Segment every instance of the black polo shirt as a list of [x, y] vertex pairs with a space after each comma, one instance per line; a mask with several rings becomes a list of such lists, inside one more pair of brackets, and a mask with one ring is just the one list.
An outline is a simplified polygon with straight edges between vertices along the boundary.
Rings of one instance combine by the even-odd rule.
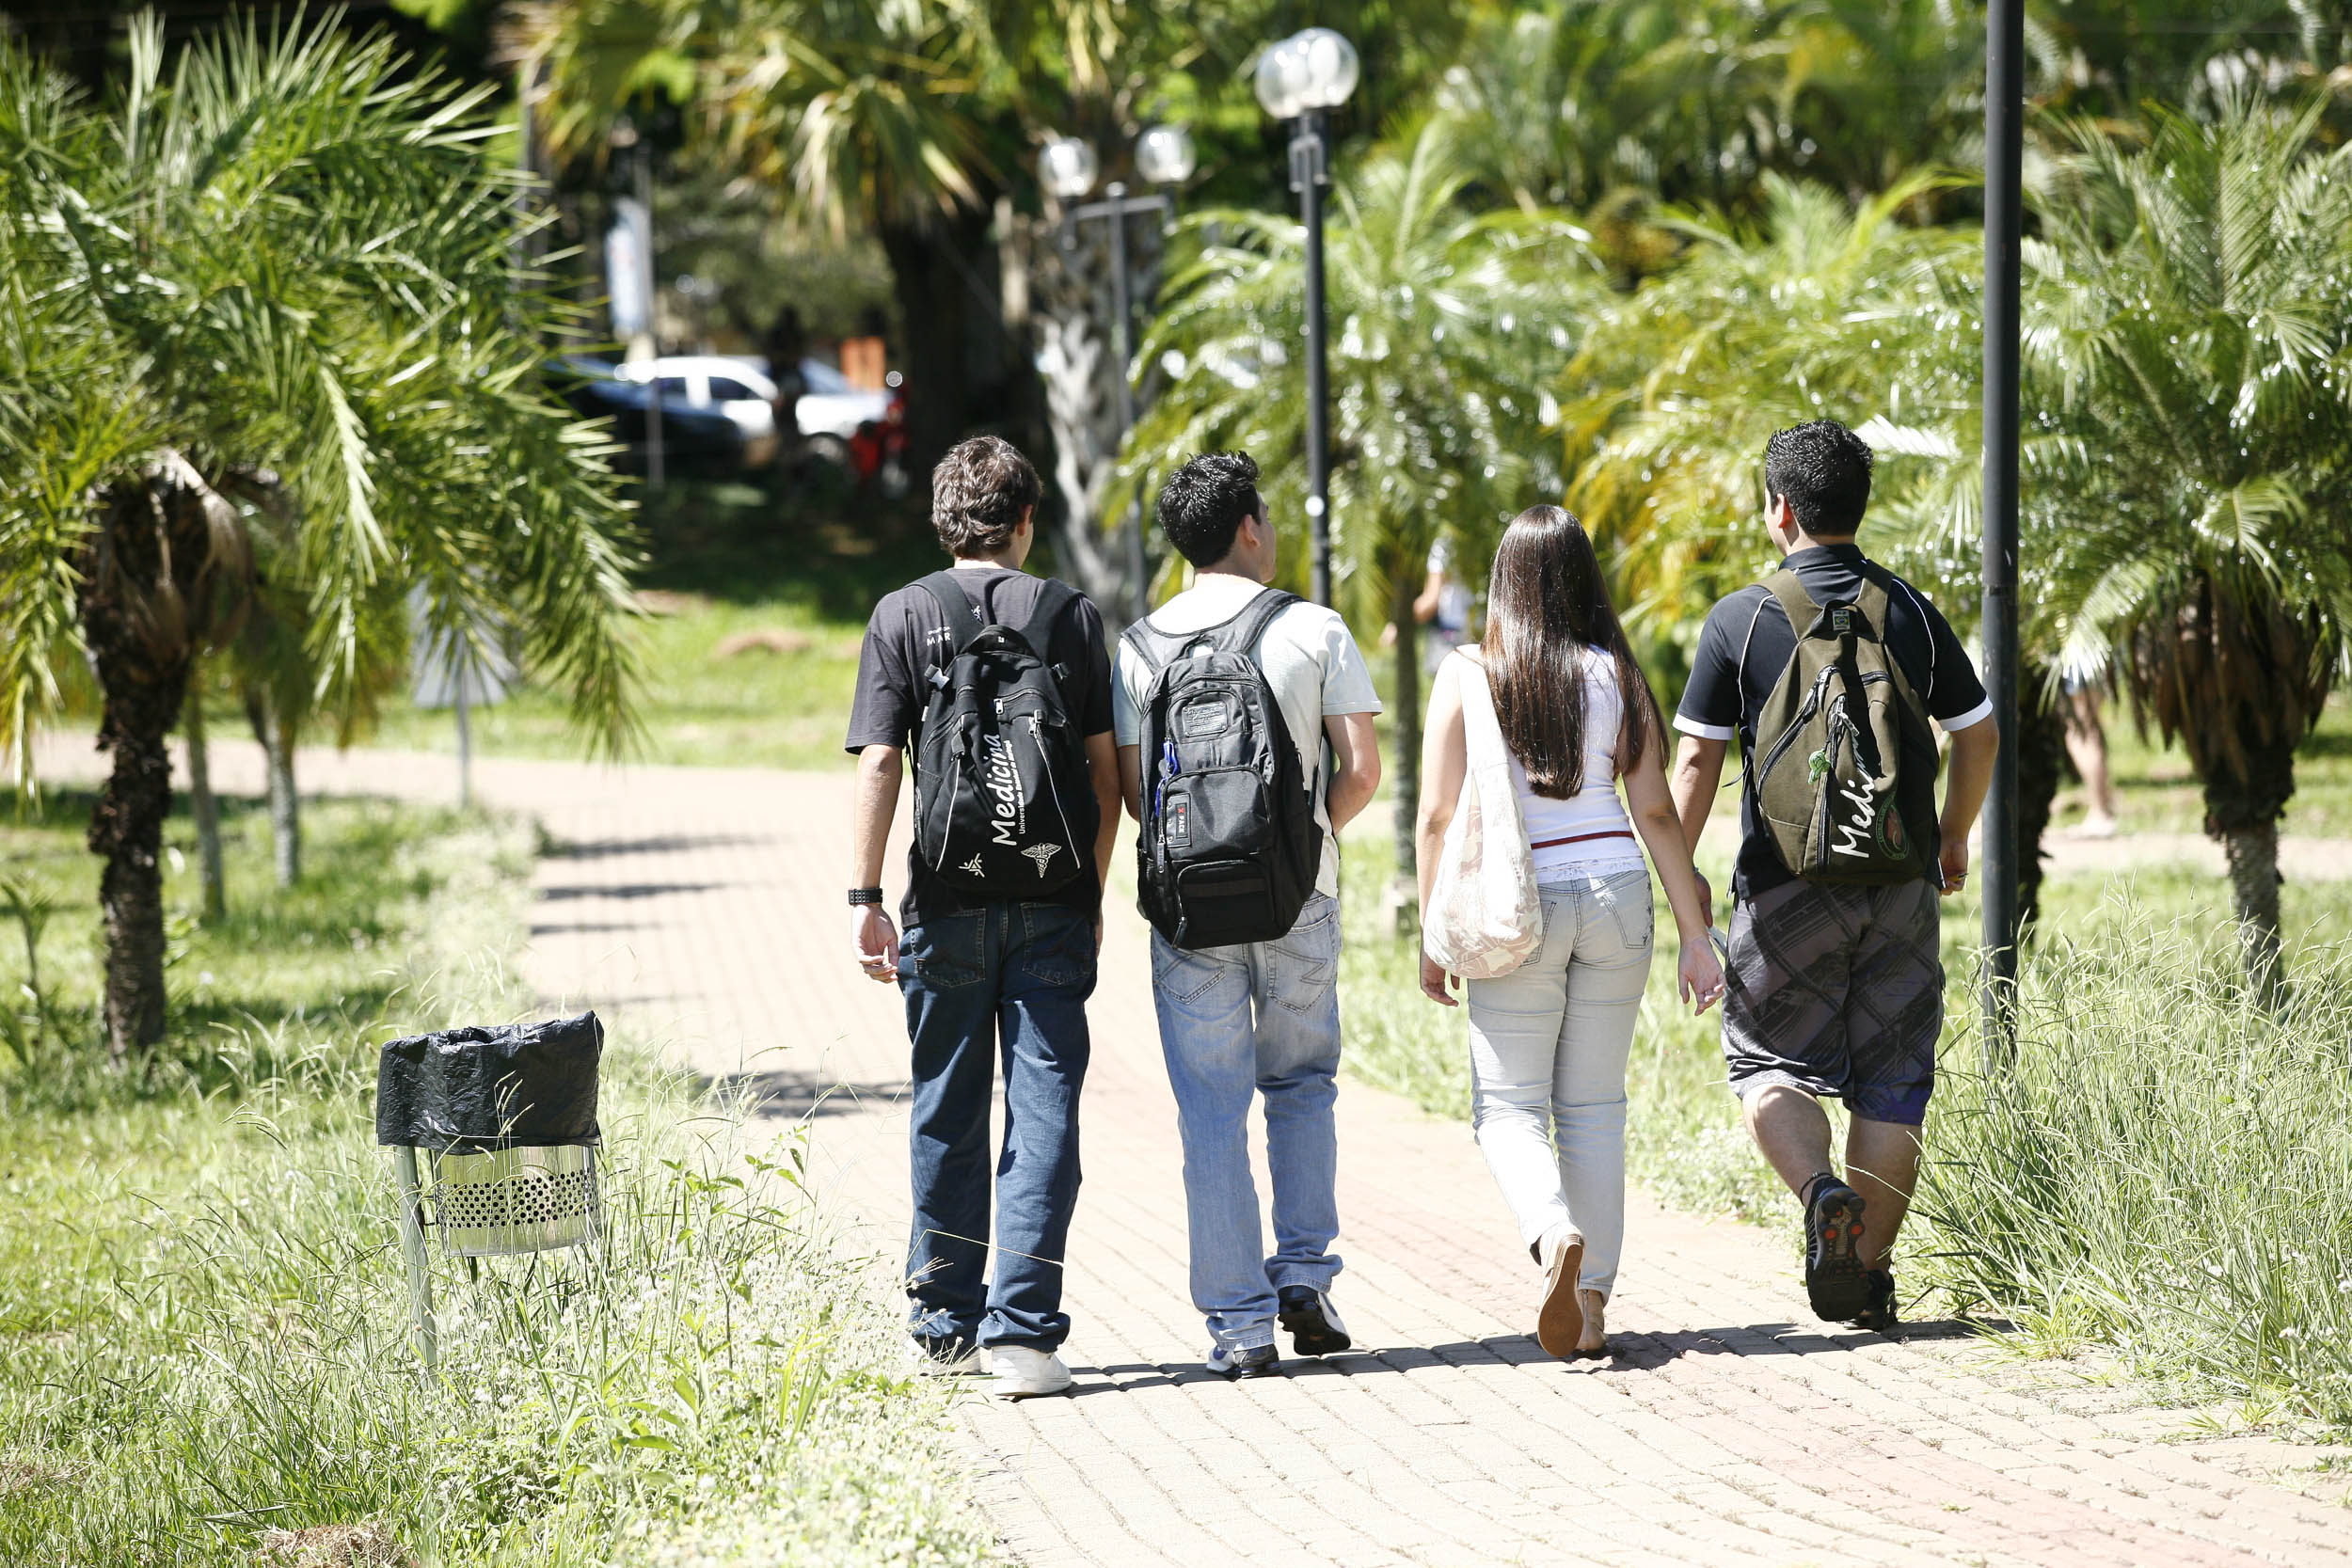
[[[927, 589], [915, 583], [888, 594], [875, 607], [865, 635], [845, 749], [853, 754], [873, 744], [902, 747], [912, 768], [929, 693], [927, 672], [949, 665], [958, 649], [939, 606]], [[1053, 626], [1042, 657], [1071, 672], [1064, 688], [1079, 734], [1088, 738], [1112, 731], [1110, 666], [1100, 612], [1079, 594]], [[982, 625], [1026, 626], [1046, 579], [1004, 567], [960, 568], [951, 574], [972, 602]], [[978, 904], [938, 879], [910, 848], [908, 890], [900, 909], [902, 926], [965, 911]], [[1078, 846], [1084, 873], [1039, 902], [1065, 904], [1093, 912], [1101, 901], [1092, 843]]]
[[[1762, 706], [1796, 652], [1797, 632], [1772, 593], [1759, 582], [1728, 595], [1715, 606], [1705, 623], [1690, 678], [1674, 720], [1677, 730], [1704, 738], [1732, 740], [1744, 729], [1752, 733]], [[1992, 718], [1992, 706], [1971, 660], [1946, 618], [1926, 597], [1897, 578], [1888, 609], [1887, 643], [1930, 714], [1948, 734]], [[1854, 544], [1812, 546], [1790, 553], [1784, 562], [1818, 604], [1852, 599], [1861, 592], [1866, 557]], [[1734, 892], [1743, 899], [1795, 879], [1756, 820], [1752, 796], [1741, 788], [1742, 840], [1735, 868]]]

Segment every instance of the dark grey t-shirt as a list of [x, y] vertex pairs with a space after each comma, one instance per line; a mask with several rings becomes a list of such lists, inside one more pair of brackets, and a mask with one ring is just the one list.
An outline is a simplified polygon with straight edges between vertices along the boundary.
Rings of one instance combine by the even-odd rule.
[[[1674, 725], [1679, 732], [1727, 741], [1754, 730], [1760, 709], [1796, 652], [1796, 632], [1772, 593], [1759, 583], [1727, 595], [1709, 612]], [[1887, 641], [1928, 712], [1948, 733], [1991, 718], [1992, 708], [1972, 661], [1942, 612], [1899, 578], [1895, 578], [1888, 610]], [[1839, 544], [1795, 550], [1785, 561], [1818, 604], [1852, 599], [1862, 589], [1865, 556], [1853, 544]], [[1736, 864], [1733, 889], [1746, 898], [1794, 879], [1766, 834], [1759, 831], [1750, 793], [1741, 788], [1742, 841]]]
[[[864, 640], [845, 748], [854, 754], [871, 744], [904, 748], [912, 768], [929, 694], [928, 672], [950, 664], [956, 651], [945, 617], [928, 589], [914, 583], [885, 595], [874, 608]], [[1099, 611], [1080, 594], [1053, 626], [1041, 657], [1070, 672], [1063, 689], [1072, 719], [1085, 738], [1112, 731], [1110, 665]], [[1026, 626], [1045, 579], [1008, 568], [959, 568], [952, 575], [968, 594], [982, 624]], [[978, 906], [938, 879], [910, 851], [908, 890], [901, 906], [901, 922], [906, 927]], [[1080, 846], [1085, 873], [1042, 901], [1094, 911], [1101, 895], [1091, 844]]]

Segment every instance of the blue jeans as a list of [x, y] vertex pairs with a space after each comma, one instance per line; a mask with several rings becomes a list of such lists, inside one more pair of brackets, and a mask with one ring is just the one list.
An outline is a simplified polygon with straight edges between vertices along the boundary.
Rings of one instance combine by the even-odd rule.
[[[900, 977], [913, 1049], [912, 1165], [914, 1215], [906, 1284], [912, 1334], [939, 1350], [955, 1343], [1057, 1349], [1070, 1326], [1060, 1305], [1066, 1240], [1080, 1180], [1077, 1109], [1090, 1046], [1085, 1005], [1097, 980], [1092, 914], [1068, 906], [1007, 901], [910, 927], [900, 943]], [[997, 1203], [993, 1282], [987, 1283], [991, 1214], [989, 1136], [994, 1067], [1001, 1047], [1006, 1092], [1006, 1126], [993, 1182]]]
[[[1292, 930], [1274, 942], [1188, 952], [1153, 934], [1154, 996], [1164, 1051], [1178, 1107], [1189, 1225], [1191, 1296], [1216, 1341], [1233, 1350], [1273, 1344], [1279, 1289], [1294, 1285], [1327, 1290], [1343, 1264], [1327, 1250], [1338, 1230], [1334, 1184], [1337, 1155], [1334, 1107], [1341, 1042], [1336, 985], [1341, 938], [1336, 899], [1311, 896]], [[1263, 1096], [1276, 1251], [1265, 1257], [1247, 1138], [1253, 1089]]]

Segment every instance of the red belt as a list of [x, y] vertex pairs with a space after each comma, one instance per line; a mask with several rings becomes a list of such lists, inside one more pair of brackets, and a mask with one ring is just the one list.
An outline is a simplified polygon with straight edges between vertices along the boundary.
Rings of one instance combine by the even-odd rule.
[[1635, 833], [1626, 830], [1610, 830], [1531, 843], [1529, 847], [1533, 850], [1608, 838], [1620, 838], [1634, 839]]

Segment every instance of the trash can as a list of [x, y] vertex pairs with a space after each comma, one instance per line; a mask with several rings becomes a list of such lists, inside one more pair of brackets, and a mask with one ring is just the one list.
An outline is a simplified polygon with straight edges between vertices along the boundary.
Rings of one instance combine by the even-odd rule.
[[414, 1309], [428, 1373], [436, 1363], [437, 1347], [424, 1241], [426, 1203], [445, 1254], [470, 1259], [519, 1255], [595, 1243], [602, 1217], [596, 1168], [597, 1077], [604, 1031], [591, 1011], [576, 1017], [530, 1024], [465, 1027], [393, 1040], [381, 1048], [376, 1109], [377, 1142], [392, 1149], [401, 1189], [401, 1227]]

